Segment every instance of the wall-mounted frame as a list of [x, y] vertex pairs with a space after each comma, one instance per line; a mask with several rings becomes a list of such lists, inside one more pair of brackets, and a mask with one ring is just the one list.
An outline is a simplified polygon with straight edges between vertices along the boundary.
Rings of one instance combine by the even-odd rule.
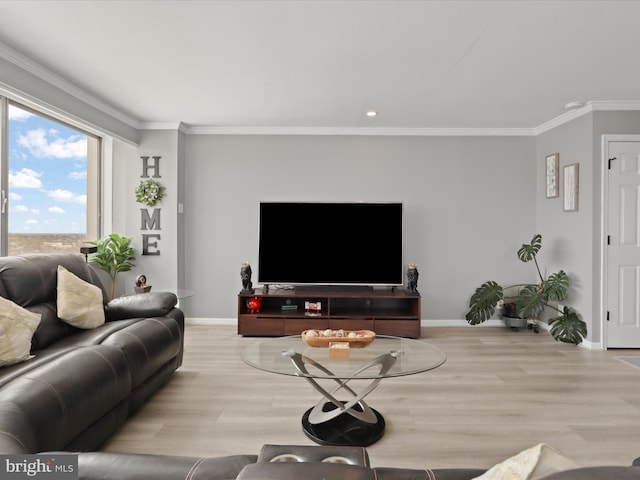
[[554, 153], [545, 157], [545, 176], [546, 198], [552, 198], [559, 197], [559, 153]]
[[579, 187], [579, 166], [578, 162], [564, 167], [563, 178], [563, 184], [564, 190], [563, 194], [564, 198], [564, 211], [578, 211]]

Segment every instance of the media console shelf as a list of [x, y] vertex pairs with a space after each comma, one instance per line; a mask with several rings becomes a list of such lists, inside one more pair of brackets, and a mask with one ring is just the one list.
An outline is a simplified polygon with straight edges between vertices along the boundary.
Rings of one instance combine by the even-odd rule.
[[[402, 288], [386, 288], [358, 292], [320, 291], [316, 292], [281, 289], [272, 289], [267, 292], [257, 289], [254, 294], [239, 293], [238, 298], [238, 334], [246, 336], [272, 336], [297, 335], [307, 329], [373, 330], [376, 334], [415, 338], [420, 338], [421, 300], [420, 294], [409, 294]], [[319, 315], [308, 315], [305, 310], [305, 302], [320, 302], [321, 308]], [[255, 297], [261, 300], [260, 311], [252, 313], [246, 301]]]

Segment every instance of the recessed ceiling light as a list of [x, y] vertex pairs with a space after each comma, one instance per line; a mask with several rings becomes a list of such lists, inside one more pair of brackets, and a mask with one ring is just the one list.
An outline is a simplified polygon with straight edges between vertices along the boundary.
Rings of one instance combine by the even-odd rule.
[[378, 112], [376, 111], [370, 110], [366, 112], [366, 116], [370, 117], [374, 117], [378, 115]]
[[581, 108], [585, 105], [583, 102], [574, 101], [576, 102], [571, 102], [566, 104], [565, 107], [566, 110], [573, 110]]

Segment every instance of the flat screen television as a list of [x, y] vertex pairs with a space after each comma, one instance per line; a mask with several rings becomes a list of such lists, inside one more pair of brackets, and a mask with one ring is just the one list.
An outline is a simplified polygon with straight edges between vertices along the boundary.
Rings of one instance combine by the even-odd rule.
[[303, 203], [261, 202], [259, 216], [259, 247], [258, 282], [262, 284], [388, 286], [403, 285], [403, 203]]

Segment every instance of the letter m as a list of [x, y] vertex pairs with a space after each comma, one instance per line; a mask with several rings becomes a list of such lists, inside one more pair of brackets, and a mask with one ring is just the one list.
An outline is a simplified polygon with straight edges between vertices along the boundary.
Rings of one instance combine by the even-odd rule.
[[160, 213], [161, 209], [157, 208], [153, 209], [153, 213], [151, 217], [149, 215], [149, 211], [146, 209], [141, 209], [141, 230], [161, 230], [160, 221]]

